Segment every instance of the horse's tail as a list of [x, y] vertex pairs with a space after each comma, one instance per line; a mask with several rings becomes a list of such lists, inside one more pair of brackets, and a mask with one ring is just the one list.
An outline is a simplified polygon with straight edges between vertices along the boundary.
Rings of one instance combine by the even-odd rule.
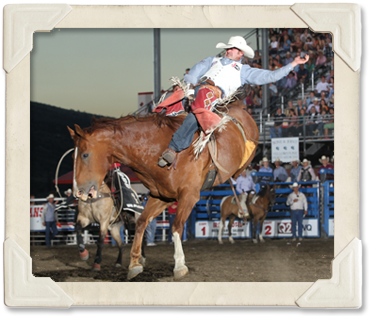
[[224, 202], [229, 196], [224, 196], [226, 197], [223, 197], [220, 203], [220, 211], [222, 209], [222, 205]]

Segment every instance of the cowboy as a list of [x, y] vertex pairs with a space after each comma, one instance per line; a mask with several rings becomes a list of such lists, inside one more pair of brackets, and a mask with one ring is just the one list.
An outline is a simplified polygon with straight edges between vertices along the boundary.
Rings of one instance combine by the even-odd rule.
[[[189, 147], [200, 124], [202, 128], [205, 132], [214, 127], [220, 122], [219, 116], [212, 112], [219, 99], [230, 97], [235, 93], [237, 89], [245, 84], [253, 84], [262, 85], [277, 81], [286, 76], [295, 67], [299, 64], [303, 64], [307, 62], [309, 58], [303, 59], [299, 56], [295, 58], [293, 62], [275, 71], [252, 68], [249, 65], [241, 63], [243, 58], [254, 58], [254, 52], [243, 37], [239, 36], [232, 36], [227, 44], [218, 43], [215, 48], [226, 49], [225, 57], [210, 57], [206, 58], [192, 67], [190, 71], [184, 78], [185, 83], [193, 87], [185, 94], [191, 101], [196, 95], [196, 100], [191, 104], [192, 113], [187, 115], [182, 125], [174, 134], [168, 148], [163, 152], [158, 164], [161, 167], [173, 163], [176, 157], [177, 153]], [[192, 88], [196, 86], [195, 90]]]
[[[273, 175], [273, 170], [269, 165], [269, 161], [267, 157], [264, 157], [261, 162], [262, 166], [259, 170], [259, 172], [268, 173], [272, 173]], [[267, 183], [271, 181], [270, 177], [265, 177], [263, 176], [260, 181], [262, 183]]]
[[[54, 195], [52, 194], [48, 194], [50, 195], [45, 198], [49, 201], [48, 202], [44, 207], [42, 214], [42, 219], [41, 219], [43, 226], [46, 226], [45, 234], [45, 238], [46, 246], [50, 248], [50, 240], [54, 239], [58, 232], [57, 228], [57, 224], [59, 224], [57, 217], [57, 213], [55, 211], [57, 202], [59, 201], [54, 202]], [[50, 230], [52, 230], [52, 234], [50, 238]]]
[[280, 166], [282, 165], [282, 161], [278, 158], [276, 158], [274, 162], [274, 163], [276, 167], [273, 172], [275, 182], [284, 182], [287, 180], [288, 176], [288, 175], [284, 167]]
[[310, 166], [310, 161], [309, 161], [305, 158], [302, 162], [303, 167], [302, 167], [298, 176], [297, 179], [298, 182], [303, 181], [314, 181], [316, 180], [316, 176], [314, 171], [311, 165]]
[[246, 199], [245, 199], [240, 198], [240, 203], [242, 208], [245, 212], [245, 216], [248, 216], [248, 211], [246, 203], [246, 200], [248, 200], [249, 195], [250, 193], [250, 199], [255, 193], [255, 185], [251, 176], [252, 175], [247, 175], [247, 173], [245, 169], [237, 179], [236, 182], [236, 191], [240, 193], [246, 195]]
[[296, 182], [301, 169], [302, 169], [302, 165], [301, 167], [299, 159], [295, 159], [291, 161], [291, 163], [292, 167], [290, 172], [291, 182]]
[[288, 207], [289, 205], [291, 210], [292, 230], [292, 241], [296, 241], [296, 221], [298, 225], [298, 230], [299, 240], [302, 241], [302, 228], [303, 216], [307, 214], [307, 201], [306, 197], [303, 193], [299, 191], [299, 185], [295, 182], [291, 187], [293, 191], [288, 197], [286, 203]]
[[[329, 158], [323, 155], [319, 160], [322, 165], [319, 169], [319, 177], [321, 180], [320, 170], [323, 169], [328, 169], [332, 170], [334, 169], [333, 165], [329, 163]], [[326, 179], [324, 180], [333, 180], [334, 176], [331, 174], [326, 174]]]

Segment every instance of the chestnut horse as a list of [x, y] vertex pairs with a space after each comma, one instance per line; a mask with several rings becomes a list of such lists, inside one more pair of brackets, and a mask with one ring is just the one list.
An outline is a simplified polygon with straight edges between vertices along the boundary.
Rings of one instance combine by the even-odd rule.
[[[261, 242], [264, 242], [261, 231], [263, 223], [266, 217], [270, 205], [274, 205], [275, 201], [275, 185], [272, 187], [265, 185], [256, 196], [251, 193], [247, 194], [241, 194], [240, 201], [245, 200], [249, 212], [249, 216], [242, 216], [239, 213], [239, 209], [237, 205], [232, 203], [233, 196], [224, 197], [221, 202], [220, 209], [221, 207], [221, 214], [219, 226], [218, 239], [219, 243], [223, 245], [222, 236], [225, 224], [225, 220], [229, 217], [228, 231], [230, 243], [234, 243], [231, 231], [232, 226], [236, 217], [240, 218], [246, 223], [250, 218], [252, 227], [252, 239], [254, 243], [258, 243], [258, 236]], [[257, 237], [257, 231], [259, 225], [259, 234]], [[251, 203], [254, 199], [255, 203]]]
[[[97, 243], [97, 252], [94, 260], [93, 271], [99, 271], [101, 270], [100, 264], [102, 260], [102, 250], [107, 232], [109, 230], [113, 239], [116, 241], [119, 249], [118, 257], [114, 267], [121, 267], [122, 261], [123, 249], [124, 245], [120, 235], [120, 229], [124, 222], [126, 228], [130, 227], [135, 225], [136, 216], [128, 212], [123, 211], [119, 215], [115, 205], [109, 188], [104, 181], [100, 187], [99, 193], [102, 196], [97, 199], [89, 199], [86, 201], [78, 200], [78, 214], [76, 222], [77, 243], [80, 254], [80, 258], [83, 260], [88, 260], [89, 256], [89, 252], [85, 248], [83, 240], [82, 232], [85, 227], [92, 223], [100, 223], [100, 228], [99, 237]], [[142, 247], [142, 261], [144, 262], [145, 259]]]
[[[175, 280], [183, 278], [188, 272], [181, 242], [183, 227], [195, 204], [200, 198], [200, 191], [204, 183], [212, 161], [208, 148], [204, 148], [203, 152], [195, 159], [192, 145], [178, 154], [176, 168], [160, 168], [157, 164], [161, 153], [167, 148], [173, 134], [183, 122], [185, 115], [170, 117], [160, 114], [156, 114], [146, 117], [125, 116], [119, 119], [104, 119], [94, 120], [93, 125], [83, 130], [75, 124], [75, 131], [68, 127], [75, 144], [73, 189], [76, 197], [86, 200], [90, 196], [96, 196], [98, 190], [112, 163], [118, 162], [131, 168], [140, 180], [150, 191], [150, 196], [143, 212], [137, 221], [135, 235], [131, 250], [131, 258], [128, 275], [129, 280], [143, 271], [143, 267], [140, 263], [142, 238], [147, 225], [175, 201], [178, 201], [178, 209], [172, 228], [174, 244], [174, 256], [175, 260], [174, 275]], [[217, 141], [217, 159], [222, 168], [218, 173], [213, 186], [223, 183], [232, 176], [238, 176], [253, 159], [257, 147], [259, 135], [258, 128], [241, 100], [228, 105], [228, 114], [240, 122], [242, 126], [247, 139], [247, 145], [237, 125], [230, 121], [226, 124], [226, 129], [220, 132], [214, 131]], [[198, 137], [198, 131], [194, 137]]]

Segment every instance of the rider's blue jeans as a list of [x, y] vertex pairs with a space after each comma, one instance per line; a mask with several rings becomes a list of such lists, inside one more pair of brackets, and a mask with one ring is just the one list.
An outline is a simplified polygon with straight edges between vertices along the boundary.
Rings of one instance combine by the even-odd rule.
[[187, 148], [191, 145], [194, 135], [197, 130], [199, 126], [196, 118], [194, 114], [193, 113], [189, 113], [185, 119], [182, 124], [174, 134], [171, 141], [169, 145], [169, 148], [173, 149], [174, 151], [179, 152]]

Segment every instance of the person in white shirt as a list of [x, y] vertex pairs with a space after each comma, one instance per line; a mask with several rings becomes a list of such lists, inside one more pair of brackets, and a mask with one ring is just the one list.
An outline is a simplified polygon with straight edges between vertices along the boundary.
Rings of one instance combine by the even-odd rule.
[[320, 94], [323, 91], [327, 91], [328, 93], [329, 89], [329, 83], [325, 81], [325, 76], [322, 76], [321, 78], [321, 82], [319, 82], [316, 86], [316, 92]]
[[289, 194], [286, 204], [290, 207], [291, 211], [292, 229], [292, 241], [296, 241], [296, 222], [298, 225], [298, 230], [299, 240], [302, 241], [302, 228], [303, 216], [307, 214], [307, 210], [308, 206], [306, 197], [303, 193], [299, 191], [299, 186], [296, 181], [292, 186], [293, 192]]

